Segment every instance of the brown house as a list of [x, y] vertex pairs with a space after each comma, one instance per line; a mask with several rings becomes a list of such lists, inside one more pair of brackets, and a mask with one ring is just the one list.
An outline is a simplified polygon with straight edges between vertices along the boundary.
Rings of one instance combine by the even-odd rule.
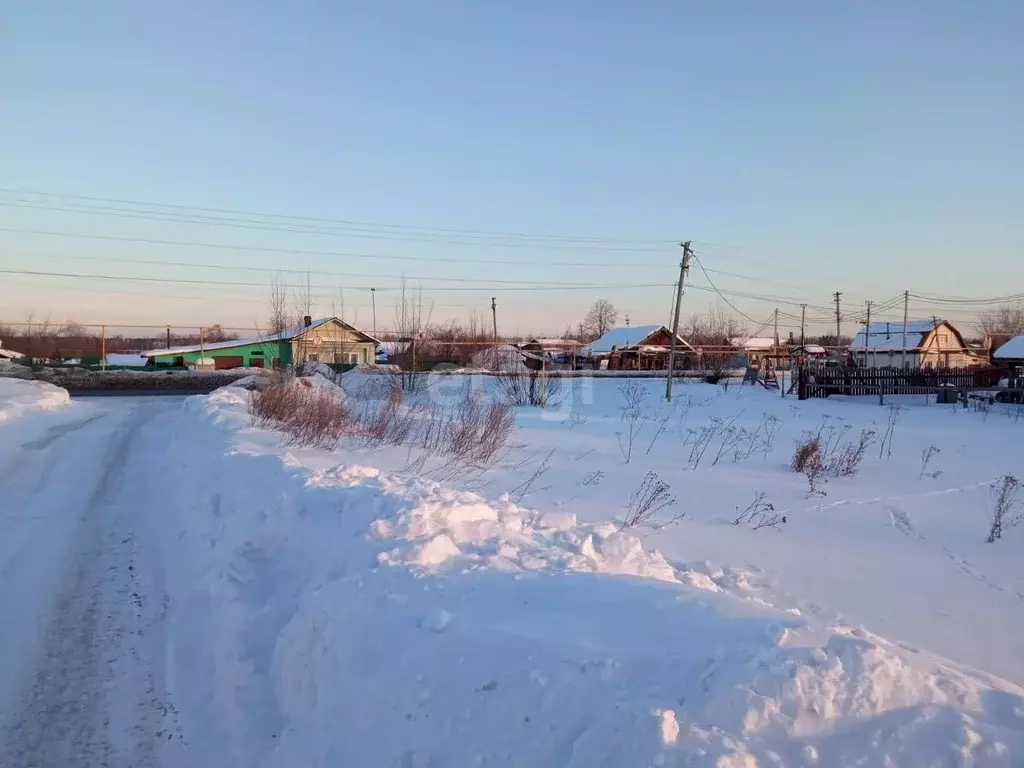
[[[664, 325], [650, 325], [612, 329], [586, 347], [581, 354], [589, 359], [595, 369], [652, 371], [667, 370], [672, 336], [671, 331]], [[695, 357], [695, 349], [681, 337], [677, 335], [675, 365], [676, 370], [690, 367]]]

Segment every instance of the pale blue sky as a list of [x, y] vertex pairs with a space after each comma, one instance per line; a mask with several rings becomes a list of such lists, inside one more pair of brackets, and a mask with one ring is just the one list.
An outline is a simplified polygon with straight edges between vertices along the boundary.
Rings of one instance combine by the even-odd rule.
[[[378, 325], [389, 324], [388, 295], [400, 276], [463, 279], [462, 283], [423, 282], [437, 319], [460, 318], [498, 294], [502, 330], [556, 332], [579, 319], [596, 296], [608, 296], [637, 323], [666, 321], [671, 291], [664, 287], [496, 292], [497, 280], [665, 284], [675, 277], [679, 240], [691, 238], [706, 267], [733, 273], [712, 275], [720, 288], [828, 306], [833, 290], [846, 291], [851, 319], [865, 298], [883, 302], [905, 289], [935, 295], [984, 296], [1024, 291], [1024, 96], [1024, 5], [1019, 2], [592, 2], [278, 2], [35, 2], [6, 3], [0, 15], [0, 184], [3, 188], [423, 227], [639, 240], [629, 244], [503, 240], [350, 229], [330, 235], [206, 226], [51, 210], [70, 201], [0, 192], [0, 228], [408, 257], [394, 260], [256, 252], [0, 232], [0, 269], [261, 282], [267, 274], [171, 266], [170, 261], [347, 272], [375, 277], [313, 276], [316, 285], [348, 285], [345, 300], [369, 326], [367, 285], [379, 285]], [[89, 322], [251, 323], [265, 316], [263, 287], [118, 283], [0, 274], [0, 319], [16, 319], [30, 311]], [[759, 320], [773, 311], [773, 300], [732, 297], [739, 309]], [[698, 288], [686, 295], [687, 311], [704, 310], [715, 296]], [[523, 262], [495, 264], [414, 261], [438, 257]], [[69, 258], [130, 257], [153, 265]], [[318, 309], [328, 313], [334, 288], [324, 287]], [[615, 267], [552, 265], [615, 262]], [[921, 302], [915, 314], [938, 311]]]

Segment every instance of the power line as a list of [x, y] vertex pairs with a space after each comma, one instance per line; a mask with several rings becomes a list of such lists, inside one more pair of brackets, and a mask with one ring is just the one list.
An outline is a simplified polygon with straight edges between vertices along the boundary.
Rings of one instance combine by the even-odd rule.
[[285, 255], [323, 256], [462, 264], [469, 263], [493, 265], [540, 266], [579, 266], [632, 268], [639, 267], [663, 267], [667, 264], [627, 262], [601, 262], [555, 261], [547, 260], [532, 262], [520, 259], [508, 260], [378, 254], [325, 250], [280, 248], [190, 241], [168, 240], [148, 238], [21, 229], [0, 227], [1, 232], [99, 240], [182, 247], [192, 247], [269, 253]]
[[[194, 268], [257, 272], [275, 274], [279, 273], [306, 274], [325, 276], [382, 279], [403, 279], [419, 281], [479, 283], [483, 278], [432, 277], [425, 276], [393, 275], [374, 273], [358, 273], [266, 267], [259, 267], [247, 265], [231, 265], [197, 262], [169, 261], [164, 260], [158, 261], [107, 256], [91, 256], [31, 253], [33, 254], [15, 254], [35, 258], [45, 258], [122, 263], [153, 266], [172, 266]], [[532, 285], [565, 286], [607, 288], [607, 285], [543, 280], [524, 280], [485, 278], [488, 283]]]
[[181, 210], [298, 221], [303, 221], [402, 230], [414, 232], [454, 234], [578, 242], [603, 242], [670, 245], [675, 245], [674, 240], [615, 238], [603, 236], [575, 236], [530, 234], [519, 232], [412, 226], [399, 224], [257, 212], [235, 209], [148, 202], [135, 200], [89, 196], [22, 189], [0, 188], [0, 194], [31, 195], [62, 199], [66, 199]]
[[651, 252], [655, 248], [615, 247], [606, 247], [602, 245], [552, 245], [533, 243], [461, 240], [419, 237], [401, 237], [384, 234], [370, 234], [303, 225], [284, 226], [266, 222], [234, 218], [197, 215], [188, 216], [179, 214], [159, 212], [149, 212], [109, 207], [69, 206], [50, 205], [21, 200], [7, 201], [0, 200], [0, 206], [13, 208], [32, 209], [96, 215], [121, 218], [207, 226], [228, 227], [246, 230], [268, 231], [323, 236], [343, 237], [403, 242], [420, 242], [461, 246], [545, 249], [570, 251], [635, 252]]
[[[22, 275], [117, 281], [126, 281], [212, 285], [256, 286], [265, 287], [264, 283], [241, 281], [225, 281], [188, 278], [134, 277], [115, 275], [82, 274], [58, 272], [48, 272], [32, 270], [0, 269], [0, 273]], [[559, 286], [541, 285], [525, 287], [495, 287], [491, 286], [431, 288], [430, 291], [538, 291], [591, 290], [599, 288], [658, 288], [670, 285], [670, 283], [626, 284], [621, 283], [605, 285], [563, 285]], [[398, 288], [383, 288], [379, 286], [372, 286], [380, 291], [399, 290]], [[345, 286], [354, 289], [369, 290], [370, 286]], [[316, 288], [335, 289], [339, 286], [315, 285]]]
[[747, 320], [752, 323], [756, 323], [757, 322], [737, 308], [724, 296], [711, 279], [703, 265], [702, 260], [695, 254], [693, 254], [693, 258], [697, 263], [708, 282], [712, 288], [728, 306]]

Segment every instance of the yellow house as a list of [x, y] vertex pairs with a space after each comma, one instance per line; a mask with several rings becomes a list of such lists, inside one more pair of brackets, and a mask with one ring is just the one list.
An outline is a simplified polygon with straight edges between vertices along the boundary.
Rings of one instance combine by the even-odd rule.
[[315, 321], [307, 316], [304, 320], [304, 328], [290, 337], [291, 351], [291, 360], [297, 363], [312, 361], [336, 364], [354, 364], [373, 363], [379, 343], [377, 339], [335, 317], [323, 318]]

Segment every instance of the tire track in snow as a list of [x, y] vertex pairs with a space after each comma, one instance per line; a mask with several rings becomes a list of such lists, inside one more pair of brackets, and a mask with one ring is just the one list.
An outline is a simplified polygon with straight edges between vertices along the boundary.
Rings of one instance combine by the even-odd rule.
[[[101, 474], [85, 500], [50, 521], [75, 528], [73, 549], [41, 640], [38, 661], [14, 707], [12, 717], [0, 733], [0, 765], [46, 768], [53, 766], [157, 766], [157, 739], [164, 739], [164, 722], [172, 713], [162, 692], [162, 670], [154, 666], [161, 640], [153, 631], [160, 624], [162, 601], [151, 599], [139, 570], [140, 546], [135, 528], [130, 458], [147, 409], [137, 408], [127, 414], [118, 430], [109, 436]], [[89, 422], [62, 426], [38, 441], [40, 452], [59, 470], [74, 462], [75, 454], [50, 456], [49, 450], [65, 435], [87, 426]], [[39, 494], [27, 494], [24, 506], [31, 507]]]

